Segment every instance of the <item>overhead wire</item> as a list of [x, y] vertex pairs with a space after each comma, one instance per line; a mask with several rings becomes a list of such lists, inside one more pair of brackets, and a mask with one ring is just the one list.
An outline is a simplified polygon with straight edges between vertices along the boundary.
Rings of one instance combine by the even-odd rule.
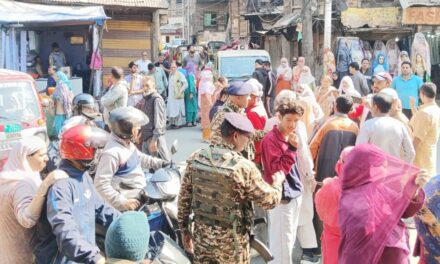
[[[266, 23], [272, 23], [278, 20], [283, 14], [282, 13], [280, 14], [272, 20], [267, 20], [261, 17], [261, 15], [257, 14], [256, 14], [260, 19], [262, 21]], [[252, 4], [253, 9], [256, 10], [256, 8], [253, 0], [250, 0]]]

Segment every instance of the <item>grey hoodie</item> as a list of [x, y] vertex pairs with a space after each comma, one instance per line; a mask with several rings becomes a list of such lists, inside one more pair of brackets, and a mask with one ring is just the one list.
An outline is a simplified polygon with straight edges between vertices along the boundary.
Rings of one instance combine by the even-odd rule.
[[97, 190], [105, 200], [117, 209], [121, 211], [128, 210], [124, 207], [128, 199], [122, 194], [122, 190], [119, 186], [121, 182], [127, 183], [135, 189], [143, 189], [146, 185], [146, 179], [144, 173], [145, 170], [156, 170], [162, 167], [166, 161], [145, 154], [139, 151], [133, 143], [126, 144], [126, 142], [112, 133], [112, 137], [106, 145], [101, 155], [95, 177], [94, 183]]

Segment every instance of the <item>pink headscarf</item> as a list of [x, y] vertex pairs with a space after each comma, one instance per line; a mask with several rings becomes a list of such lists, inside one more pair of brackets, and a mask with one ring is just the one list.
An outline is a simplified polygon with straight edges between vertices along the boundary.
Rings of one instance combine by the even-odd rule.
[[[322, 188], [317, 191], [315, 198], [315, 204], [318, 215], [323, 222], [324, 228], [321, 239], [323, 258], [323, 263], [330, 264], [338, 264], [338, 251], [340, 243], [340, 238], [339, 217], [338, 212], [341, 193], [341, 182], [339, 177], [335, 176], [336, 177], [324, 179]], [[338, 161], [335, 167], [335, 171], [339, 176], [343, 165], [345, 160], [354, 147], [350, 146], [345, 148], [341, 153]]]
[[363, 144], [355, 147], [345, 160], [341, 177], [341, 183], [342, 191], [339, 209], [339, 222], [341, 230], [341, 242], [339, 250], [339, 264], [376, 264], [380, 259], [391, 232], [396, 227], [417, 189], [414, 181], [419, 169], [414, 166], [384, 152], [376, 146], [369, 144]]

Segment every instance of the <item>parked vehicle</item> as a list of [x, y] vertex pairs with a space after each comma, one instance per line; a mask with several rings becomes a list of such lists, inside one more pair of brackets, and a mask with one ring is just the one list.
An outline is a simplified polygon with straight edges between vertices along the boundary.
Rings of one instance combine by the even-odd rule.
[[9, 152], [16, 143], [21, 139], [28, 136], [39, 136], [48, 143], [47, 131], [45, 117], [42, 107], [42, 102], [37, 92], [34, 80], [31, 76], [25, 73], [3, 69], [0, 69], [0, 169], [4, 166]]
[[251, 78], [253, 73], [255, 70], [255, 62], [258, 58], [264, 61], [270, 61], [270, 56], [268, 52], [264, 50], [258, 50], [253, 49], [249, 50], [228, 50], [218, 51], [215, 61], [215, 65], [216, 75], [226, 77], [230, 81], [245, 81]]
[[209, 41], [207, 44], [208, 48], [214, 50], [212, 51], [216, 52], [223, 46], [227, 44], [223, 41]]
[[[188, 50], [186, 45], [182, 45], [175, 48], [172, 48], [169, 57], [171, 61], [169, 62], [175, 61], [178, 63], [182, 63], [185, 56], [189, 54]], [[203, 52], [203, 46], [195, 45], [195, 49], [196, 53], [202, 54]]]

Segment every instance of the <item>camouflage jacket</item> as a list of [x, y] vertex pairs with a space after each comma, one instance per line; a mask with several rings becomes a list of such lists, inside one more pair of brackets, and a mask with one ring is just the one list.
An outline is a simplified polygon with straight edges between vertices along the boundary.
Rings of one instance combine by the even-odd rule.
[[[233, 112], [240, 113], [246, 116], [244, 110], [240, 108], [236, 105], [228, 101], [221, 107], [214, 117], [213, 121], [211, 123], [211, 132], [210, 145], [216, 146], [220, 145], [224, 145], [226, 143], [221, 135], [221, 126], [225, 118], [225, 114], [229, 112]], [[254, 141], [261, 141], [266, 133], [262, 130], [256, 130], [254, 134], [253, 134], [249, 143], [245, 148], [244, 155], [248, 160], [254, 160], [255, 156], [255, 150]]]
[[[230, 186], [232, 200], [238, 204], [244, 202], [253, 202], [264, 209], [272, 209], [280, 202], [282, 189], [281, 185], [270, 185], [266, 183], [254, 163], [246, 159], [236, 152], [232, 150], [230, 145], [222, 145], [227, 151], [221, 156], [214, 156], [211, 160], [207, 161], [205, 156], [201, 154], [206, 150], [199, 150], [193, 153], [187, 161], [188, 165], [183, 179], [178, 204], [178, 218], [179, 226], [182, 231], [190, 231], [190, 226], [189, 217], [194, 212], [192, 208], [195, 190], [200, 187], [193, 183], [193, 177], [197, 171], [195, 165], [197, 161], [204, 164], [213, 164], [214, 170], [221, 167], [225, 168], [225, 164], [235, 164], [230, 168], [230, 173], [225, 177], [229, 177], [228, 182], [233, 186]], [[231, 233], [233, 229], [222, 226], [212, 226], [212, 228], [221, 233]], [[208, 206], [218, 206], [213, 199], [206, 199], [206, 203], [215, 203]], [[194, 225], [203, 224], [198, 222], [198, 217], [195, 217]], [[211, 148], [212, 153], [215, 153], [219, 148]], [[251, 230], [244, 230], [241, 234], [249, 232]], [[204, 234], [195, 233], [194, 237]], [[246, 229], [251, 227], [246, 225]], [[218, 239], [214, 237], [210, 239]]]

